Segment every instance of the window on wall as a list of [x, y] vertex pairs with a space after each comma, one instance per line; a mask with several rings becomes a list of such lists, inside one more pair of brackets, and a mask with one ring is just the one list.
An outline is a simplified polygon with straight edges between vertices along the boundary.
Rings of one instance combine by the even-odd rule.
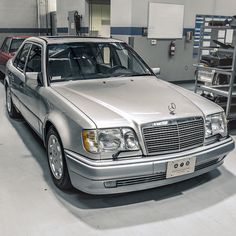
[[90, 24], [90, 34], [94, 36], [109, 37], [110, 37], [110, 0], [90, 0], [89, 3]]

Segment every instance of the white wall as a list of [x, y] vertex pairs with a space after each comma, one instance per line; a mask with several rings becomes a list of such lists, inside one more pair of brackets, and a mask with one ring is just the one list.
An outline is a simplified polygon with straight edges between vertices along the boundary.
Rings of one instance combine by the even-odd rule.
[[[194, 80], [194, 69], [192, 64], [196, 63], [196, 59], [193, 58], [193, 42], [186, 42], [184, 36], [182, 40], [177, 40], [176, 45], [176, 54], [173, 58], [169, 58], [168, 55], [170, 40], [158, 40], [158, 44], [152, 47], [149, 40], [144, 37], [138, 36], [134, 36], [133, 41], [133, 45], [135, 49], [145, 60], [150, 66], [160, 66], [162, 71], [161, 77], [166, 80], [172, 81], [185, 80]], [[183, 4], [185, 7], [184, 28], [195, 28], [195, 18], [197, 14], [216, 15], [236, 15], [236, 0], [132, 0], [131, 7], [131, 27], [148, 27], [148, 8], [149, 2]], [[118, 4], [119, 0], [112, 0], [113, 5], [116, 1], [116, 11], [121, 13], [124, 6]], [[111, 16], [117, 18], [112, 21], [119, 22], [120, 14]], [[124, 39], [118, 35], [113, 36], [122, 39]], [[128, 4], [128, 9], [130, 9], [130, 4]], [[124, 25], [118, 25], [121, 27]]]
[[236, 1], [234, 0], [215, 0], [215, 4], [214, 13], [217, 14], [222, 15], [220, 14], [225, 15], [229, 15], [231, 16], [236, 15]]
[[82, 21], [82, 27], [88, 27], [89, 25], [89, 15], [88, 2], [85, 0], [57, 0], [57, 27], [68, 27], [68, 22], [67, 18], [68, 16], [68, 12], [71, 11], [77, 10], [79, 13], [79, 14], [83, 16]]
[[[184, 28], [194, 28], [195, 22], [195, 18], [196, 14], [203, 14], [230, 15], [236, 15], [236, 5], [235, 0], [111, 0], [111, 27], [147, 27], [148, 11], [148, 6], [149, 2], [159, 2], [166, 3], [185, 4]], [[68, 11], [78, 10], [83, 16], [82, 26], [89, 26], [89, 19], [88, 0], [57, 0], [58, 27], [67, 27], [68, 25], [67, 19]], [[15, 0], [11, 0], [15, 2]], [[5, 1], [7, 0], [0, 0]]]
[[[111, 27], [132, 27], [132, 0], [111, 0]], [[126, 42], [128, 42], [128, 40], [129, 36], [123, 35], [115, 35], [115, 37], [120, 39]]]
[[0, 0], [0, 28], [33, 28], [37, 27], [37, 7], [36, 0], [31, 1], [29, 0]]
[[[0, 47], [5, 37], [9, 36], [18, 35], [34, 35], [34, 33], [26, 33], [24, 32], [16, 33], [16, 31], [10, 29], [13, 28], [21, 29], [30, 28], [37, 28], [38, 24], [37, 15], [37, 5], [36, 0], [31, 1], [29, 0], [0, 0]], [[5, 31], [5, 29], [8, 29], [8, 32]]]
[[147, 27], [148, 11], [148, 6], [149, 2], [172, 3], [177, 4], [181, 4], [185, 5], [185, 9], [184, 26], [186, 28], [194, 28], [195, 24], [195, 18], [196, 14], [206, 14], [213, 15], [211, 14], [220, 15], [236, 15], [236, 0], [111, 0], [111, 6], [112, 12], [111, 17], [112, 21], [112, 26], [115, 27], [129, 26], [131, 20], [131, 27]]
[[132, 0], [111, 0], [111, 26], [114, 27], [131, 27], [132, 25]]
[[[187, 28], [194, 28], [195, 26], [195, 18], [197, 14], [215, 15], [214, 9], [215, 7], [215, 0], [200, 0], [196, 1], [190, 0], [191, 1], [186, 0], [185, 3], [185, 14], [184, 27]], [[222, 12], [221, 14], [223, 14]]]
[[135, 27], [147, 27], [148, 21], [148, 10], [149, 2], [153, 2], [168, 3], [173, 3], [184, 4], [185, 2], [185, 0], [147, 0], [132, 0], [132, 26]]

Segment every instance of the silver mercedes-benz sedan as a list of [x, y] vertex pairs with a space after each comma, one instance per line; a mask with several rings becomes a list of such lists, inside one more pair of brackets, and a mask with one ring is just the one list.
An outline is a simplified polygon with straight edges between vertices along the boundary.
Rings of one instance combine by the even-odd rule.
[[191, 178], [213, 170], [222, 164], [227, 154], [234, 149], [234, 142], [228, 134], [227, 123], [224, 112], [219, 106], [191, 92], [170, 83], [158, 79], [155, 73], [158, 69], [150, 69], [140, 57], [124, 42], [114, 39], [67, 37], [34, 37], [26, 40], [13, 58], [8, 63], [5, 81], [7, 110], [10, 117], [14, 118], [21, 114], [43, 141], [47, 150], [48, 161], [53, 181], [61, 189], [65, 190], [73, 186], [78, 189], [91, 194], [108, 194], [142, 190], [170, 184]]

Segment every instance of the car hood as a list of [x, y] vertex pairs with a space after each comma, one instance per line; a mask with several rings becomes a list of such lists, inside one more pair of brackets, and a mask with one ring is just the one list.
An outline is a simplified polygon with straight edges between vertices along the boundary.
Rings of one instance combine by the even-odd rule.
[[[117, 126], [124, 126], [138, 124], [138, 125], [155, 121], [179, 118], [193, 116], [203, 116], [204, 113], [211, 112], [219, 112], [219, 108], [214, 104], [201, 97], [169, 83], [163, 81], [153, 76], [146, 76], [148, 77], [114, 78], [99, 80], [80, 81], [63, 83], [56, 83], [51, 87], [61, 95], [72, 103], [83, 112], [91, 119], [92, 119], [98, 128], [112, 127]], [[176, 106], [175, 115], [171, 114], [168, 107], [173, 102]]]

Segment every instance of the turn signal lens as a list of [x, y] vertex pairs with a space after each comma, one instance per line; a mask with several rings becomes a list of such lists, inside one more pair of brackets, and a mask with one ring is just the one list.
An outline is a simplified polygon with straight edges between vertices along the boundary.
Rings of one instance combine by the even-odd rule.
[[95, 130], [83, 130], [82, 134], [84, 147], [86, 151], [93, 153], [98, 153], [99, 151], [97, 139], [97, 135]]

